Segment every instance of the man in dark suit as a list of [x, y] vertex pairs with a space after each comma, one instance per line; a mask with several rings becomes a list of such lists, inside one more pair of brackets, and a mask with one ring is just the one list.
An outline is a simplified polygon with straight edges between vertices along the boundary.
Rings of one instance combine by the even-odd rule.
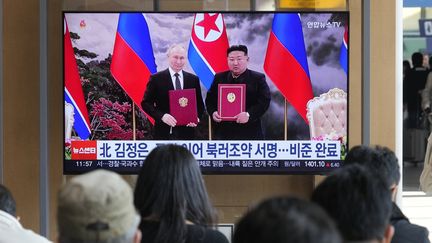
[[190, 123], [185, 126], [176, 126], [177, 122], [175, 118], [169, 113], [169, 90], [180, 89], [195, 89], [196, 94], [198, 122], [204, 111], [204, 104], [202, 98], [200, 83], [199, 78], [196, 76], [183, 70], [183, 68], [186, 62], [186, 51], [184, 47], [179, 45], [174, 45], [169, 48], [168, 53], [169, 67], [165, 70], [159, 72], [151, 76], [146, 89], [142, 103], [142, 107], [144, 111], [155, 119], [154, 132], [153, 138], [157, 140], [168, 140], [177, 139], [184, 140], [195, 139], [195, 128], [198, 123]]
[[[265, 113], [269, 106], [271, 98], [269, 88], [264, 74], [248, 69], [247, 67], [249, 60], [247, 47], [243, 45], [236, 45], [228, 48], [227, 52], [229, 71], [222, 72], [215, 75], [213, 82], [207, 94], [206, 101], [207, 111], [212, 118], [213, 138], [217, 140], [219, 139], [226, 140], [224, 139], [239, 140], [264, 139], [264, 136], [261, 125], [261, 116]], [[222, 121], [220, 115], [217, 110], [218, 90], [218, 84], [246, 84], [246, 111], [240, 113], [235, 117], [236, 121]]]

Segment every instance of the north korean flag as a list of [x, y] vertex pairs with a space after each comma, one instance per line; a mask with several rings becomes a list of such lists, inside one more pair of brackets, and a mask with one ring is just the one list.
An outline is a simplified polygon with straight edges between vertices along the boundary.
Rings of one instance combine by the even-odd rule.
[[190, 65], [205, 87], [209, 90], [215, 74], [216, 73], [228, 70], [226, 52], [229, 45], [224, 21], [222, 13], [199, 13], [195, 15], [188, 52], [188, 57]]
[[73, 49], [69, 31], [66, 21], [64, 19], [64, 68], [65, 90], [65, 102], [72, 104], [74, 108], [74, 128], [76, 132], [81, 139], [88, 139], [91, 133], [89, 117], [79, 74], [76, 60]]
[[345, 29], [342, 43], [340, 53], [340, 64], [341, 66], [344, 70], [347, 75], [348, 73], [348, 35], [348, 29], [346, 25], [345, 28]]

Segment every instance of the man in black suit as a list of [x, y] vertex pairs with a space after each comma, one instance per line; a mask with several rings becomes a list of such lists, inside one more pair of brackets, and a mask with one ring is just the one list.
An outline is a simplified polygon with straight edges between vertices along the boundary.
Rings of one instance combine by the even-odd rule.
[[[269, 88], [264, 74], [248, 69], [247, 67], [249, 60], [247, 47], [243, 45], [235, 45], [228, 48], [227, 53], [228, 65], [230, 70], [216, 74], [212, 84], [207, 94], [206, 101], [207, 112], [212, 116], [213, 138], [217, 140], [219, 139], [244, 140], [253, 140], [264, 139], [264, 136], [261, 125], [261, 116], [265, 113], [269, 106], [271, 98]], [[246, 111], [238, 114], [235, 121], [222, 121], [220, 115], [217, 110], [218, 90], [218, 83], [227, 84], [246, 84]]]
[[180, 89], [195, 89], [196, 95], [198, 117], [197, 121], [201, 117], [204, 111], [204, 104], [202, 98], [200, 83], [199, 79], [197, 76], [182, 70], [186, 62], [186, 51], [184, 47], [180, 45], [174, 45], [169, 48], [168, 53], [169, 67], [165, 70], [159, 72], [151, 76], [146, 89], [142, 103], [142, 107], [144, 111], [155, 119], [154, 131], [153, 138], [157, 140], [171, 140], [175, 139], [184, 140], [195, 139], [195, 131], [196, 123], [190, 123], [186, 126], [176, 126], [177, 122], [175, 118], [169, 113], [169, 90]]

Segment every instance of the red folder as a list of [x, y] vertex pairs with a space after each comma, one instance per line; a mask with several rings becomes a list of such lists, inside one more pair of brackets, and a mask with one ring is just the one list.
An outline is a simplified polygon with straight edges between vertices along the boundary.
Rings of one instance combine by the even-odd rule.
[[221, 117], [223, 121], [231, 121], [236, 120], [235, 116], [242, 112], [245, 112], [246, 108], [245, 109], [246, 97], [246, 84], [218, 84], [218, 112]]
[[184, 126], [190, 123], [198, 123], [197, 110], [196, 93], [195, 89], [185, 89], [181, 90], [169, 90], [169, 97], [170, 113], [177, 121], [177, 126]]

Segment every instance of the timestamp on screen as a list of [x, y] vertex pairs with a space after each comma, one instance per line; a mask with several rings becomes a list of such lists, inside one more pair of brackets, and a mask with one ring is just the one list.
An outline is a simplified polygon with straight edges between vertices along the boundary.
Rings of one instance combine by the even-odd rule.
[[75, 162], [77, 167], [91, 167], [93, 162], [94, 161], [77, 161]]

